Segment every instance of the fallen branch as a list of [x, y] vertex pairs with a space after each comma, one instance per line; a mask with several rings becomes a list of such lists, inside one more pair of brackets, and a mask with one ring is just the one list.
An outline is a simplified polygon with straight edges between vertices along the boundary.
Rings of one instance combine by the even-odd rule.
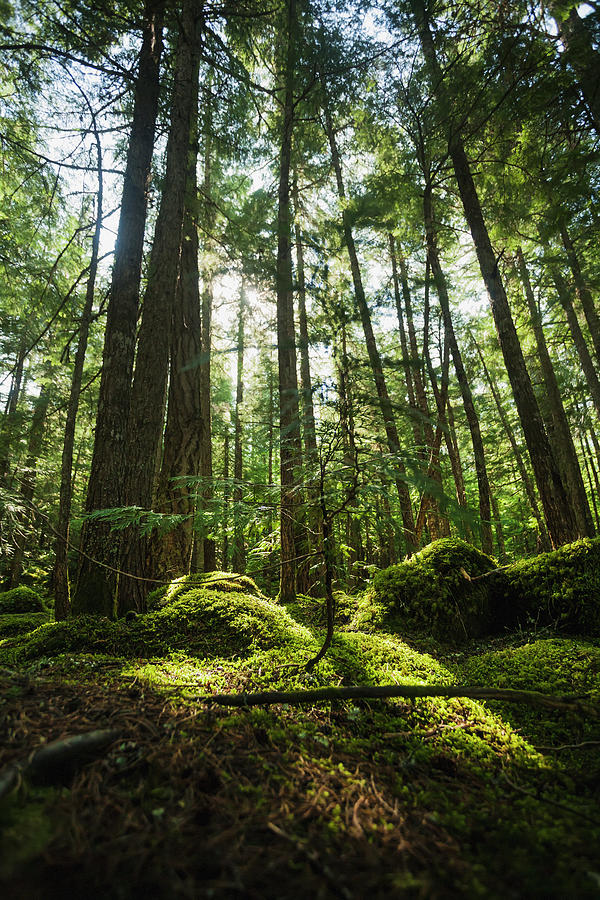
[[385, 686], [362, 686], [330, 687], [301, 691], [271, 691], [251, 693], [231, 694], [199, 695], [196, 699], [200, 702], [236, 707], [246, 707], [279, 703], [295, 705], [310, 702], [320, 702], [332, 700], [365, 699], [375, 699], [401, 697], [410, 699], [430, 697], [456, 697], [487, 700], [492, 699], [565, 710], [585, 709], [592, 714], [598, 714], [598, 710], [580, 702], [586, 699], [587, 695], [574, 695], [554, 696], [535, 691], [491, 688], [472, 686], [383, 685]]
[[8, 765], [0, 775], [0, 800], [21, 784], [24, 774], [32, 781], [52, 782], [60, 779], [67, 773], [91, 760], [100, 754], [119, 737], [120, 733], [117, 729], [104, 729], [60, 739], [43, 746], [26, 757]]

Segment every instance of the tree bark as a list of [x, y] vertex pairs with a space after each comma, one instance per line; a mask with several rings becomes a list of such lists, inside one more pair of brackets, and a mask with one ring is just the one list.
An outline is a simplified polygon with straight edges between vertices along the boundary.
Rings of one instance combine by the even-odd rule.
[[546, 434], [498, 267], [498, 262], [491, 243], [462, 138], [456, 126], [449, 104], [443, 76], [437, 58], [430, 26], [422, 0], [411, 0], [425, 59], [431, 74], [438, 102], [448, 112], [448, 145], [461, 197], [465, 217], [472, 235], [481, 272], [487, 291], [500, 344], [524, 434], [530, 455], [549, 533], [554, 547], [575, 539], [578, 530], [570, 511], [564, 486]]
[[296, 510], [295, 495], [301, 451], [294, 314], [291, 242], [290, 175], [294, 113], [294, 95], [293, 91], [296, 54], [296, 32], [298, 27], [296, 0], [286, 0], [285, 57], [280, 68], [283, 84], [281, 95], [281, 139], [279, 159], [276, 290], [277, 298], [277, 335], [279, 375], [281, 508], [280, 529], [281, 553], [280, 600], [285, 603], [294, 602], [296, 595]]
[[88, 341], [89, 330], [93, 308], [103, 213], [103, 178], [101, 145], [95, 118], [92, 113], [97, 155], [97, 171], [96, 218], [84, 305], [80, 319], [78, 343], [73, 367], [62, 451], [60, 493], [57, 528], [56, 553], [53, 576], [55, 603], [55, 617], [58, 622], [69, 617], [71, 607], [68, 571], [68, 548], [72, 495], [72, 469], [76, 422]]
[[[194, 0], [185, 0], [183, 8], [178, 42], [164, 183], [149, 264], [147, 288], [145, 292], [132, 391], [127, 444], [127, 468], [125, 482], [125, 504], [151, 510], [155, 501], [161, 447], [168, 375], [170, 342], [174, 304], [179, 271], [185, 203], [190, 131], [193, 117], [197, 115], [196, 100], [200, 44], [199, 39], [200, 16]], [[147, 541], [132, 527], [125, 532], [120, 567], [124, 574], [120, 575], [117, 612], [120, 617], [130, 610], [143, 611], [150, 582], [144, 580], [147, 576]]]
[[[99, 398], [92, 462], [86, 501], [86, 511], [122, 506], [124, 498], [125, 446], [130, 403], [148, 193], [158, 105], [163, 18], [165, 0], [147, 0], [143, 15], [143, 35], [135, 93], [132, 126], [130, 135], [107, 317]], [[80, 545], [86, 556], [81, 556], [73, 611], [111, 615], [113, 610], [115, 575], [92, 560], [116, 563], [115, 542], [108, 525], [97, 521], [87, 521], [83, 529]]]
[[597, 313], [592, 296], [583, 274], [577, 252], [564, 221], [560, 225], [561, 238], [569, 262], [577, 295], [581, 303], [589, 330], [596, 357], [597, 366], [600, 366], [600, 319]]

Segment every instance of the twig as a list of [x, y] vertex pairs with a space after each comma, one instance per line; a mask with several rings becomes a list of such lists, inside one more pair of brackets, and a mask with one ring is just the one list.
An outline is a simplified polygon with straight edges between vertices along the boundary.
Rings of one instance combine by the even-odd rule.
[[600, 746], [600, 740], [589, 740], [574, 744], [567, 744], [556, 746], [551, 746], [535, 745], [535, 750], [542, 752], [558, 752], [563, 750], [578, 749], [586, 747], [591, 747]]
[[231, 694], [199, 695], [196, 700], [206, 703], [237, 707], [246, 707], [279, 703], [295, 705], [310, 702], [371, 698], [377, 699], [399, 697], [414, 698], [437, 697], [461, 697], [475, 699], [492, 699], [557, 709], [570, 710], [583, 708], [592, 715], [598, 715], [598, 710], [581, 702], [587, 695], [572, 695], [556, 696], [534, 691], [507, 689], [498, 689], [474, 686], [385, 685], [381, 686], [359, 685], [358, 686], [330, 687], [301, 691], [271, 691], [251, 693]]

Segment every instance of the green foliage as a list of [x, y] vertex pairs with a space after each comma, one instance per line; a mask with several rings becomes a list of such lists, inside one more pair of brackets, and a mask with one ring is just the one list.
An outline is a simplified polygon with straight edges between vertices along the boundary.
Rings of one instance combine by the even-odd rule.
[[240, 593], [258, 597], [263, 597], [255, 582], [248, 576], [217, 571], [209, 573], [197, 573], [176, 579], [169, 585], [162, 586], [149, 593], [147, 600], [148, 610], [160, 609], [176, 601], [193, 588], [202, 586], [212, 591], [218, 591]]
[[506, 623], [535, 623], [539, 625], [557, 625], [571, 631], [587, 634], [596, 634], [600, 632], [600, 538], [581, 540], [561, 547], [555, 551], [539, 555], [533, 558], [520, 560], [497, 572], [489, 579], [492, 599]]
[[407, 561], [377, 573], [370, 588], [361, 602], [352, 624], [356, 627], [372, 625], [400, 630], [407, 627], [425, 630], [442, 640], [458, 641], [485, 633], [494, 626], [486, 581], [474, 582], [470, 580], [493, 570], [496, 564], [493, 560], [472, 546], [459, 539], [444, 538], [429, 545]]
[[0, 594], [0, 614], [9, 613], [22, 613], [39, 612], [44, 609], [43, 602], [40, 596], [33, 590], [26, 586], [19, 586]]

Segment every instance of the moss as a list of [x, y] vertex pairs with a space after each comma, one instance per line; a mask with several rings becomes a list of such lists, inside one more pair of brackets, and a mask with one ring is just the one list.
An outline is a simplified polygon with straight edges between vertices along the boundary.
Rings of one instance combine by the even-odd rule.
[[370, 588], [366, 593], [353, 620], [354, 627], [378, 626], [396, 630], [408, 627], [426, 630], [441, 640], [461, 641], [488, 632], [494, 624], [487, 583], [469, 580], [493, 570], [496, 566], [495, 561], [462, 540], [445, 538], [432, 543], [407, 561], [377, 573]]
[[15, 801], [3, 804], [0, 813], [0, 876], [1, 880], [7, 879], [41, 855], [52, 839], [53, 824], [49, 814], [48, 800], [36, 798], [57, 795], [55, 790], [38, 790], [25, 806]]
[[[297, 594], [295, 602], [284, 606], [296, 620], [310, 626], [325, 627], [327, 616], [327, 602], [325, 597], [315, 597], [303, 594]], [[335, 613], [334, 623], [340, 627], [349, 623], [357, 607], [357, 599], [341, 591], [334, 591]]]
[[43, 611], [44, 607], [42, 599], [35, 591], [26, 586], [20, 586], [10, 590], [0, 593], [0, 614], [17, 613], [26, 613]]
[[188, 583], [174, 583], [171, 595], [162, 598], [162, 606], [156, 604], [153, 611], [136, 617], [131, 623], [124, 620], [114, 622], [102, 617], [80, 617], [64, 622], [45, 624], [26, 637], [15, 639], [0, 649], [0, 664], [55, 656], [62, 653], [92, 651], [129, 658], [138, 657], [164, 656], [174, 649], [183, 649], [205, 656], [245, 656], [258, 646], [265, 650], [287, 646], [293, 651], [314, 648], [314, 641], [307, 629], [295, 622], [285, 610], [267, 599], [233, 591], [207, 589]]
[[0, 614], [0, 639], [29, 633], [50, 620], [51, 616], [47, 611], [42, 612], [5, 614]]
[[588, 634], [600, 634], [600, 538], [581, 540], [561, 547], [553, 552], [541, 554], [533, 558], [520, 560], [502, 569], [489, 578], [491, 601], [504, 621], [509, 625], [535, 623], [539, 625], [558, 625], [570, 631]]
[[247, 595], [263, 598], [264, 596], [260, 591], [253, 579], [245, 575], [216, 571], [209, 573], [197, 573], [176, 579], [168, 585], [164, 585], [156, 589], [149, 594], [147, 600], [147, 606], [149, 610], [155, 610], [173, 602], [193, 587], [203, 587], [212, 591], [219, 591], [227, 593], [243, 593]]

